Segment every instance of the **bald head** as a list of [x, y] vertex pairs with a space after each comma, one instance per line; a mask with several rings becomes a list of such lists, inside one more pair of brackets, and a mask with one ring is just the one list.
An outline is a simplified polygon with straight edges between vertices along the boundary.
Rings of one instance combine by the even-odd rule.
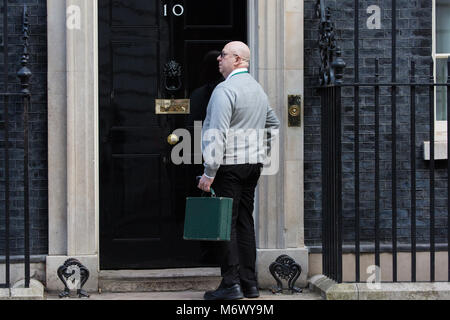
[[219, 62], [219, 71], [226, 79], [232, 71], [240, 68], [248, 68], [250, 61], [250, 50], [248, 46], [244, 43], [239, 41], [234, 41], [225, 45], [222, 51], [221, 55], [219, 55], [217, 59]]
[[250, 60], [250, 50], [248, 46], [244, 43], [239, 41], [235, 41], [228, 43], [225, 47], [225, 49], [228, 49], [231, 53], [235, 54], [240, 57], [241, 57], [243, 63], [248, 67]]

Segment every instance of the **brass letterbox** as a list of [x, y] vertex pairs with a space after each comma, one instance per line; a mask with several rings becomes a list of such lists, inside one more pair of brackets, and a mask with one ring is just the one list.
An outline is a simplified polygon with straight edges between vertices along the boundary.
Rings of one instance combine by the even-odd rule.
[[190, 99], [156, 99], [155, 102], [156, 114], [190, 114]]

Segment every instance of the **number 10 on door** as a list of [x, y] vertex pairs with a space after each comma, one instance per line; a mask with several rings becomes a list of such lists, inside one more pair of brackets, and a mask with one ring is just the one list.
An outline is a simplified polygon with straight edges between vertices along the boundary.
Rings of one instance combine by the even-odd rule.
[[[173, 15], [178, 16], [182, 16], [184, 13], [184, 8], [181, 4], [177, 4], [173, 6], [171, 11]], [[169, 9], [167, 4], [164, 4], [164, 16], [168, 16], [169, 12]]]

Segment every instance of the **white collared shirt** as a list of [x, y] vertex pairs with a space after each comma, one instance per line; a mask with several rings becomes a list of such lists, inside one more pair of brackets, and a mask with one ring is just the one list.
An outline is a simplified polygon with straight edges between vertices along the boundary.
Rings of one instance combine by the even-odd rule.
[[241, 72], [248, 72], [248, 69], [246, 68], [240, 68], [236, 69], [228, 76], [226, 80], [230, 79], [233, 75]]

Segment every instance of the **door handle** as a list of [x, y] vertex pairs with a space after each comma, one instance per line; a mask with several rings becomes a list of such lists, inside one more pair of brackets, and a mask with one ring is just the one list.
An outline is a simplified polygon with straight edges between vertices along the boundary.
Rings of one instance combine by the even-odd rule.
[[176, 135], [174, 134], [172, 134], [168, 136], [167, 141], [170, 145], [176, 145], [179, 141], [179, 137]]

